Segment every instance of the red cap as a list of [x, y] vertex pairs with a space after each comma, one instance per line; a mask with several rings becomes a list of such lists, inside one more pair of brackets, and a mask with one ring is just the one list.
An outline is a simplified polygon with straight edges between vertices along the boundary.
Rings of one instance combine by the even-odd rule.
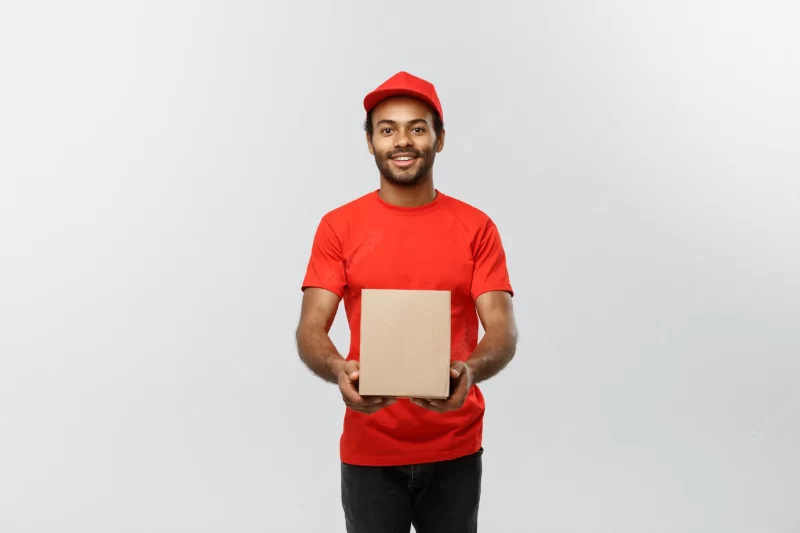
[[368, 112], [376, 106], [379, 102], [388, 97], [401, 95], [410, 96], [421, 100], [427, 103], [437, 111], [442, 120], [444, 118], [440, 102], [434, 86], [430, 82], [403, 71], [394, 75], [365, 97], [364, 102], [364, 108]]

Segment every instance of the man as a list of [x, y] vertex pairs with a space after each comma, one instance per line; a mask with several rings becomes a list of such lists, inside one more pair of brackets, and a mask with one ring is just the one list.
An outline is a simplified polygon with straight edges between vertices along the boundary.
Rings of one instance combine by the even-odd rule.
[[[476, 531], [481, 488], [484, 399], [477, 384], [497, 374], [515, 355], [517, 333], [511, 301], [513, 293], [507, 270], [505, 255], [497, 227], [485, 213], [436, 189], [433, 183], [434, 158], [443, 149], [445, 137], [442, 107], [433, 84], [401, 71], [364, 97], [366, 142], [380, 173], [380, 188], [326, 213], [317, 227], [303, 284], [302, 310], [296, 336], [300, 358], [317, 376], [338, 385], [346, 408], [340, 444], [342, 501], [348, 533], [409, 533], [412, 524], [418, 533], [464, 533]], [[362, 398], [358, 393], [360, 331], [360, 290], [365, 288], [451, 290], [451, 395], [445, 400]], [[351, 332], [349, 354], [343, 359], [327, 335], [342, 298]], [[486, 331], [478, 344], [478, 319]]]

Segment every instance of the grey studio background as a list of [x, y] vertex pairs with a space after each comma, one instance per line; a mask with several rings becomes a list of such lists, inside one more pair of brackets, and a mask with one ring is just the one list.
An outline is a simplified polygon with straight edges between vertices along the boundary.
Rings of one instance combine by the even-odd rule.
[[[2, 533], [344, 532], [339, 495], [338, 439], [344, 410], [337, 389], [313, 377], [297, 359], [293, 338], [301, 297], [300, 288], [316, 223], [326, 211], [379, 186], [361, 128], [363, 95], [400, 69], [434, 81], [443, 101], [448, 137], [434, 169], [437, 188], [486, 210], [497, 222], [506, 245], [521, 336], [517, 357], [505, 372], [482, 385], [487, 401], [482, 532], [695, 532], [800, 533], [800, 275], [800, 163], [800, 55], [799, 10], [795, 2], [369, 2], [5, 2], [0, 13], [0, 524]], [[331, 334], [342, 351], [347, 349], [348, 333], [342, 307]]]

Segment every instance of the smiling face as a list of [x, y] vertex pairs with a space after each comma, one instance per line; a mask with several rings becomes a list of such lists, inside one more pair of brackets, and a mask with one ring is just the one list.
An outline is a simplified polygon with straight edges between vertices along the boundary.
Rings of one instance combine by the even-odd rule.
[[367, 132], [367, 140], [370, 153], [375, 157], [376, 164], [383, 178], [397, 185], [410, 187], [430, 178], [435, 156], [444, 147], [444, 131], [436, 136], [433, 109], [422, 101], [408, 97], [392, 97], [381, 102], [372, 110], [372, 132]]

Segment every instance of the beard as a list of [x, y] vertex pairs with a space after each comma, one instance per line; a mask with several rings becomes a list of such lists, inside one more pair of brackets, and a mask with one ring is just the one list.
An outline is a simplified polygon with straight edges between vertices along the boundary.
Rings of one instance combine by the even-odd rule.
[[[381, 155], [376, 152], [375, 157], [376, 164], [382, 176], [391, 183], [404, 187], [412, 187], [423, 181], [432, 168], [435, 158], [436, 152], [433, 148], [425, 150], [413, 149], [400, 149]], [[412, 154], [417, 158], [414, 163], [410, 168], [406, 169], [397, 168], [392, 162], [392, 155], [402, 153]]]

